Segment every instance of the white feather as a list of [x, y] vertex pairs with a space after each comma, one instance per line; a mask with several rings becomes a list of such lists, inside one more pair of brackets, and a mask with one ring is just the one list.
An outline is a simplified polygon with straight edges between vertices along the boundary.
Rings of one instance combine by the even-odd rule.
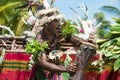
[[43, 5], [44, 5], [46, 9], [50, 8], [50, 5], [47, 0], [43, 0]]

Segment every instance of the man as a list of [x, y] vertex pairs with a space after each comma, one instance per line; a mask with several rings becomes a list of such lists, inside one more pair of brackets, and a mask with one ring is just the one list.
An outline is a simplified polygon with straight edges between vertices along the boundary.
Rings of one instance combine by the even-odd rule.
[[[68, 35], [70, 36], [68, 36], [62, 40], [64, 38], [61, 36], [61, 32], [62, 32], [60, 20], [63, 19], [63, 16], [59, 14], [58, 10], [55, 8], [47, 8], [49, 9], [44, 9], [37, 11], [37, 13], [35, 14], [37, 18], [37, 22], [34, 27], [36, 27], [34, 31], [38, 31], [37, 35], [36, 36], [35, 40], [42, 42], [47, 41], [49, 44], [49, 49], [44, 52], [41, 53], [35, 61], [36, 63], [36, 68], [35, 72], [37, 75], [32, 79], [30, 80], [47, 80], [45, 79], [52, 80], [56, 80], [54, 74], [55, 73], [59, 75], [57, 79], [60, 80], [64, 80], [61, 76], [60, 74], [63, 72], [67, 72], [71, 74], [75, 74], [77, 69], [77, 73], [80, 75], [72, 75], [70, 79], [73, 80], [83, 80], [83, 73], [86, 68], [86, 67], [88, 63], [91, 58], [91, 51], [93, 51], [93, 55], [95, 53], [94, 46], [95, 48], [95, 44], [94, 41], [91, 40], [87, 41], [87, 42], [74, 36]], [[78, 57], [81, 58], [79, 64], [70, 64], [70, 65], [66, 67], [59, 64], [59, 60], [56, 64], [56, 61], [51, 61], [48, 56], [51, 51], [58, 50], [66, 51], [67, 50], [72, 47], [76, 50], [79, 49], [77, 50], [81, 49], [83, 56]], [[48, 74], [48, 70], [50, 74], [46, 76], [46, 71]], [[42, 27], [42, 29], [37, 29], [38, 27]], [[64, 47], [62, 43], [64, 43], [66, 44]], [[77, 62], [79, 59], [75, 61]], [[82, 78], [80, 77], [78, 76], [82, 76]], [[62, 44], [62, 48], [61, 46]], [[87, 54], [84, 54], [85, 53]], [[78, 77], [80, 78], [77, 78]]]
[[[39, 56], [38, 59], [37, 64], [43, 68], [43, 69], [48, 70], [51, 72], [56, 72], [60, 73], [63, 72], [67, 72], [71, 74], [75, 74], [75, 73], [77, 69], [78, 71], [77, 66], [76, 64], [72, 64], [66, 67], [64, 66], [54, 64], [50, 62], [49, 63], [48, 56], [50, 52], [50, 51], [55, 50], [61, 50], [65, 51], [69, 49], [71, 47], [75, 48], [76, 49], [81, 49], [84, 55], [86, 53], [87, 55], [87, 56], [85, 55], [81, 57], [80, 55], [80, 57], [83, 62], [82, 64], [79, 64], [79, 67], [82, 68], [78, 70], [81, 71], [82, 71], [82, 76], [83, 75], [83, 71], [81, 70], [83, 70], [87, 67], [86, 66], [91, 58], [92, 55], [89, 55], [90, 51], [90, 49], [88, 49], [88, 46], [86, 45], [88, 45], [92, 46], [91, 42], [90, 44], [85, 45], [87, 46], [87, 48], [84, 49], [84, 47], [81, 48], [80, 46], [83, 44], [86, 44], [83, 41], [78, 38], [73, 36], [69, 37], [69, 39], [66, 38], [66, 40], [62, 41], [67, 44], [67, 43], [71, 43], [71, 45], [68, 45], [66, 49], [65, 47], [63, 50], [63, 46], [61, 49], [60, 47], [62, 42], [61, 41], [62, 38], [61, 33], [60, 25], [60, 21], [56, 19], [55, 19], [49, 23], [44, 25], [43, 29], [39, 32], [38, 33], [35, 39], [39, 41], [39, 40], [42, 41], [40, 40], [45, 41], [49, 41], [50, 45], [49, 43], [50, 50], [46, 50], [46, 52], [42, 53], [40, 58]], [[94, 49], [91, 49], [92, 53], [93, 52], [94, 55], [95, 53]], [[81, 74], [80, 72], [78, 76], [80, 76]], [[76, 80], [78, 79], [74, 78], [71, 80], [75, 79]], [[93, 44], [94, 46], [94, 43]], [[86, 51], [85, 50], [86, 49]]]
[[58, 72], [58, 73], [62, 72], [75, 73], [77, 69], [76, 65], [74, 64], [72, 64], [66, 67], [61, 65], [57, 65], [52, 63], [48, 61], [48, 57], [47, 56], [49, 55], [50, 51], [55, 50], [59, 50], [60, 45], [59, 44], [61, 33], [60, 35], [61, 32], [59, 28], [60, 24], [60, 22], [56, 20], [53, 20], [53, 21], [45, 26], [44, 27], [40, 32], [39, 31], [35, 39], [39, 41], [40, 40], [46, 41], [50, 41], [49, 48], [50, 46], [50, 50], [47, 50], [47, 52], [42, 53], [40, 58], [39, 56], [38, 58], [39, 61], [36, 63], [40, 65], [38, 66], [40, 66], [44, 69], [48, 70], [52, 72]]

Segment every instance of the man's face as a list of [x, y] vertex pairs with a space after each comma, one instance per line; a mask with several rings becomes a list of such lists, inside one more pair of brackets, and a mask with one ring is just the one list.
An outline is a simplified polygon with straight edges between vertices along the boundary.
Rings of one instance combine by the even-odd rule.
[[53, 34], [57, 34], [59, 30], [58, 29], [60, 25], [60, 22], [56, 20], [55, 20], [49, 24], [48, 27], [49, 31]]

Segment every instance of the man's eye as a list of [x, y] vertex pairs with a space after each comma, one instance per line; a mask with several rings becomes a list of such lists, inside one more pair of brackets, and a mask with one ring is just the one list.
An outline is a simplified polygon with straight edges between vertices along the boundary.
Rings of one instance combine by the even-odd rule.
[[61, 28], [60, 26], [55, 29], [59, 30], [61, 29]]

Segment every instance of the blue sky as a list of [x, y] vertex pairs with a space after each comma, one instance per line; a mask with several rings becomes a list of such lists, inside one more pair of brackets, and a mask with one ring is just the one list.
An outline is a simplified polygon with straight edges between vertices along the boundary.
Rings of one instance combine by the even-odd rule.
[[[103, 11], [99, 9], [101, 8], [101, 7], [105, 5], [111, 5], [116, 7], [120, 7], [118, 3], [116, 2], [119, 0], [56, 0], [55, 4], [54, 2], [54, 7], [55, 5], [58, 9], [59, 7], [60, 12], [64, 14], [66, 18], [71, 18], [69, 19], [73, 18], [72, 19], [77, 17], [74, 15], [74, 13], [68, 8], [70, 7], [74, 8], [77, 12], [78, 11], [81, 17], [84, 16], [81, 14], [83, 14], [81, 10], [77, 8], [76, 8], [79, 4], [84, 3], [87, 5], [89, 12], [89, 17], [92, 18], [94, 13], [97, 12]], [[107, 16], [106, 15], [107, 19], [111, 18], [112, 15], [113, 17], [113, 15], [106, 13], [105, 13]]]

